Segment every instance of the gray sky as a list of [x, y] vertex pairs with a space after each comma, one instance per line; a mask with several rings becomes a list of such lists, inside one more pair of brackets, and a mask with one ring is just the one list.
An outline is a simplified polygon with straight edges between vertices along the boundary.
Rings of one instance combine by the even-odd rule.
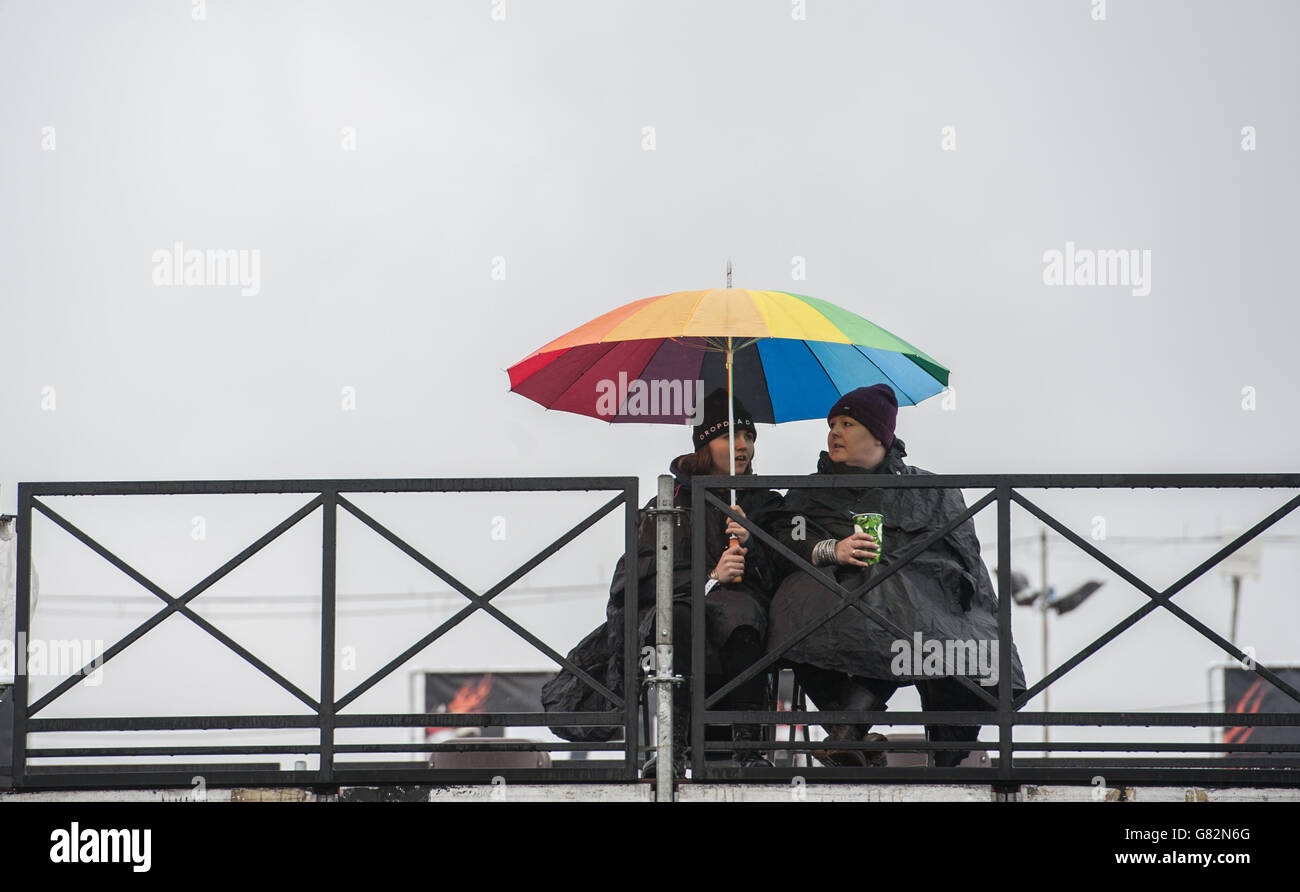
[[[17, 481], [590, 475], [639, 475], [643, 502], [670, 458], [688, 447], [682, 428], [617, 425], [550, 411], [510, 393], [504, 369], [557, 335], [637, 297], [721, 285], [731, 257], [737, 286], [796, 291], [836, 302], [909, 340], [952, 369], [955, 397], [899, 412], [912, 463], [937, 472], [1294, 472], [1300, 408], [1287, 368], [1300, 318], [1290, 276], [1298, 204], [1295, 34], [1300, 12], [1292, 3], [1134, 2], [1055, 2], [806, 3], [682, 2], [230, 3], [147, 2], [0, 4], [0, 343], [8, 374], [0, 396], [0, 511], [15, 510]], [[53, 501], [67, 516], [178, 594], [307, 499]], [[593, 494], [563, 499], [402, 497], [361, 501], [473, 584], [487, 586], [603, 500]], [[319, 587], [319, 521], [313, 516], [277, 554], [201, 598], [214, 621], [314, 692], [311, 602], [287, 606]], [[1150, 707], [1203, 701], [1212, 646], [1173, 619], [1154, 614], [1053, 689], [1054, 708]], [[377, 667], [460, 603], [429, 609], [400, 596], [445, 587], [355, 526], [344, 529], [340, 592], [361, 599], [339, 643], [356, 642], [362, 667]], [[1040, 499], [1085, 536], [1101, 514], [1109, 537], [1207, 535], [1252, 524], [1294, 492], [1062, 493]], [[148, 596], [46, 522], [35, 537], [42, 587], [38, 634], [111, 639], [147, 616]], [[510, 612], [563, 652], [600, 619], [619, 535], [607, 521], [528, 581], [572, 590], [503, 596]], [[160, 661], [196, 673], [222, 708], [286, 708], [201, 633], [176, 618], [120, 659], [140, 673]], [[1297, 545], [1265, 544], [1261, 580], [1247, 582], [1241, 638], [1268, 659], [1295, 659]], [[257, 294], [229, 285], [157, 286], [154, 252], [185, 248], [259, 252]], [[1045, 285], [1045, 253], [1068, 247], [1148, 255], [1148, 285]], [[548, 665], [540, 655], [481, 617], [412, 666]], [[1053, 663], [1098, 635], [1142, 600], [1114, 581], [1077, 612], [1053, 624]], [[765, 473], [806, 473], [824, 442], [821, 422], [761, 428], [756, 466]], [[142, 685], [114, 660], [99, 691], [77, 691], [71, 709], [145, 709], [185, 690], [173, 676]], [[1213, 543], [1144, 546], [1114, 541], [1107, 549], [1162, 586], [1213, 551]], [[1179, 597], [1186, 607], [1226, 631], [1227, 585], [1215, 575]], [[1016, 611], [1018, 644], [1032, 679], [1041, 665], [1037, 614]], [[396, 678], [361, 702], [369, 709], [406, 709], [406, 687]], [[1067, 586], [1093, 571], [1057, 545], [1052, 569]], [[1015, 567], [1037, 577], [1037, 550], [1018, 544]], [[978, 526], [992, 565], [993, 514]], [[492, 518], [508, 518], [506, 541], [490, 539]], [[1036, 535], [1038, 524], [1018, 513], [1017, 537]], [[194, 516], [205, 517], [207, 539], [192, 539]]]

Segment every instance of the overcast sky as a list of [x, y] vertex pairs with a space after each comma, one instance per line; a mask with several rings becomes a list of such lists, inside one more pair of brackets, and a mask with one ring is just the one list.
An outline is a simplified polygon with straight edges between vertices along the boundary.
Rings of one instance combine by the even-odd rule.
[[[518, 2], [0, 2], [0, 422], [0, 511], [15, 510], [18, 481], [637, 475], [642, 499], [689, 438], [682, 427], [615, 425], [550, 411], [509, 392], [506, 368], [552, 338], [637, 297], [722, 285], [730, 257], [737, 287], [796, 291], [835, 302], [912, 342], [952, 370], [953, 393], [898, 414], [910, 462], [936, 472], [1296, 472], [1300, 408], [1291, 367], [1300, 315], [1291, 278], [1300, 192], [1294, 40], [1300, 9], [1288, 2], [1124, 2], [1034, 2]], [[306, 501], [307, 496], [205, 501], [52, 500], [50, 504], [177, 594]], [[605, 499], [594, 494], [558, 500], [509, 496], [357, 500], [476, 587], [489, 585]], [[1124, 544], [1132, 536], [1204, 537], [1250, 525], [1295, 493], [1062, 492], [1040, 500], [1085, 536], [1103, 516], [1113, 555], [1162, 587], [1214, 550], [1214, 543]], [[194, 605], [314, 693], [316, 624], [308, 597], [319, 590], [319, 515]], [[1158, 612], [1053, 688], [1053, 708], [1136, 708], [1205, 702], [1210, 643]], [[401, 597], [446, 588], [355, 524], [343, 530], [340, 591], [358, 611], [339, 644], [356, 643], [363, 667], [379, 667], [460, 602]], [[208, 638], [177, 617], [120, 658], [177, 669], [150, 687], [108, 665], [103, 688], [68, 695], [69, 711], [151, 710], [188, 670], [215, 699], [163, 709], [291, 708]], [[37, 634], [114, 639], [159, 603], [44, 520], [34, 538], [42, 585]], [[564, 589], [504, 596], [503, 605], [562, 652], [601, 619], [609, 573], [621, 547], [617, 522], [606, 521], [528, 582]], [[1261, 579], [1247, 581], [1240, 638], [1268, 659], [1295, 660], [1297, 544], [1279, 539], [1264, 545]], [[1112, 579], [1085, 607], [1053, 623], [1053, 664], [1141, 604], [1142, 597], [1057, 544], [1052, 549], [1055, 582]], [[548, 666], [546, 659], [481, 616], [410, 666]], [[824, 422], [760, 428], [756, 468], [767, 473], [808, 473], [824, 443]], [[245, 284], [158, 284], [177, 242], [185, 249], [244, 252]], [[1132, 251], [1131, 282], [1050, 285], [1049, 252]], [[1179, 600], [1226, 633], [1228, 584], [1213, 574]], [[1032, 680], [1041, 674], [1038, 615], [1016, 609], [1017, 641]], [[360, 701], [368, 708], [406, 710], [408, 689], [399, 677]], [[1038, 578], [1037, 548], [1019, 543], [1015, 567]], [[978, 528], [993, 566], [993, 514], [986, 510]], [[1018, 512], [1015, 536], [1036, 536], [1039, 524]], [[490, 538], [494, 517], [508, 518], [507, 539]]]

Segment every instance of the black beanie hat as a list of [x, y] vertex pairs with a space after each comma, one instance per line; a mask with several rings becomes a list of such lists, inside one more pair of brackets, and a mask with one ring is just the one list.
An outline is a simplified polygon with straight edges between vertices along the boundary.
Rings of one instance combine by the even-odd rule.
[[[702, 422], [694, 428], [693, 442], [697, 450], [716, 437], [728, 435], [728, 392], [720, 387], [707, 396], [703, 402]], [[752, 417], [741, 401], [736, 397], [733, 409], [736, 430], [747, 430], [756, 437], [757, 433]]]
[[848, 416], [862, 424], [888, 449], [893, 445], [898, 405], [895, 393], [889, 385], [883, 383], [856, 389], [837, 400], [828, 413], [827, 421], [836, 416]]

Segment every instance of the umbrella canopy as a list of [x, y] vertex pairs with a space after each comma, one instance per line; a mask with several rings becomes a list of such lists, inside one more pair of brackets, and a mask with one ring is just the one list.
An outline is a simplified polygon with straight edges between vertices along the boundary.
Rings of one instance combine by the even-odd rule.
[[[696, 403], [672, 397], [669, 384], [681, 381], [683, 387], [702, 382], [701, 393], [726, 388], [745, 404], [756, 422], [774, 423], [822, 417], [836, 398], [857, 387], [886, 382], [893, 388], [900, 405], [913, 405], [944, 390], [950, 371], [914, 346], [869, 321], [829, 302], [788, 292], [728, 288], [674, 293], [637, 300], [603, 315], [549, 343], [508, 369], [512, 390], [547, 407], [617, 422], [683, 423]], [[734, 388], [728, 387], [728, 358], [734, 355]]]

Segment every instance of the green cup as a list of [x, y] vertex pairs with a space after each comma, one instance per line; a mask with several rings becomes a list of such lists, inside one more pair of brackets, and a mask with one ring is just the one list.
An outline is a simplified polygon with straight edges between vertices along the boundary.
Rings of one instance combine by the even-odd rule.
[[864, 561], [869, 564], [878, 563], [883, 552], [883, 515], [876, 513], [862, 513], [854, 515], [853, 522], [857, 531], [869, 534], [874, 538], [880, 550], [880, 554], [873, 558], [865, 558]]

